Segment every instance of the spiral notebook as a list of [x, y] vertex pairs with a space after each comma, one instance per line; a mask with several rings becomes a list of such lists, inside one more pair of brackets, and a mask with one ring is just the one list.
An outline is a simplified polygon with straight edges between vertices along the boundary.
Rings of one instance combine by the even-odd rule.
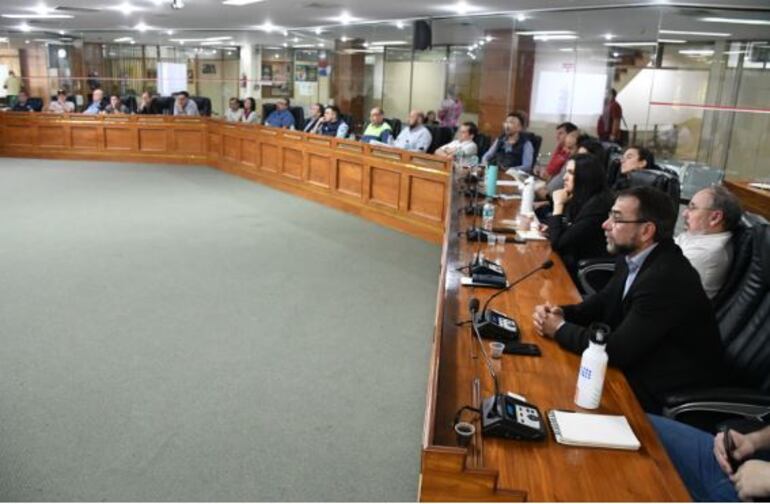
[[557, 442], [561, 444], [573, 446], [592, 447], [628, 450], [636, 450], [640, 449], [640, 443], [630, 426], [625, 416], [619, 415], [606, 415], [582, 413], [559, 410], [552, 410], [547, 414]]

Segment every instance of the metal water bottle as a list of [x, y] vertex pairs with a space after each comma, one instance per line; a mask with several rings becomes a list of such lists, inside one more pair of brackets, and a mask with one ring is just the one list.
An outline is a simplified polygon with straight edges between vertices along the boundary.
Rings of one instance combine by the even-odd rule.
[[610, 329], [606, 324], [596, 323], [590, 326], [591, 335], [588, 346], [582, 355], [575, 396], [575, 404], [581, 408], [594, 409], [599, 407], [601, 399], [608, 360], [608, 356], [606, 352], [606, 344]]

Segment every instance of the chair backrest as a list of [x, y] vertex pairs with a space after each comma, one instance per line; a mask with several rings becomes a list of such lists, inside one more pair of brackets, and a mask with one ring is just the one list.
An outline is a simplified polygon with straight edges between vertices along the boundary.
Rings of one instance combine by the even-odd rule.
[[[288, 108], [294, 117], [295, 121], [295, 129], [301, 131], [302, 131], [304, 124], [304, 111], [303, 107], [297, 106], [293, 106]], [[348, 125], [352, 127], [349, 122]]]
[[206, 97], [198, 96], [191, 96], [190, 99], [194, 101], [198, 108], [199, 114], [202, 116], [211, 116], [212, 107], [211, 106], [211, 102], [210, 98]]
[[745, 211], [738, 226], [733, 232], [731, 240], [732, 250], [732, 259], [726, 279], [725, 283], [712, 301], [715, 308], [719, 310], [723, 307], [726, 301], [735, 294], [737, 288], [743, 279], [749, 267], [753, 253], [754, 228], [757, 226], [766, 225], [767, 221], [762, 216]]
[[130, 114], [131, 113], [135, 113], [137, 109], [137, 102], [135, 96], [131, 95], [121, 98], [122, 103], [126, 106]]
[[402, 123], [400, 119], [394, 118], [386, 118], [383, 120], [391, 126], [392, 134], [395, 138], [398, 136], [402, 128]]
[[275, 103], [263, 103], [262, 106], [262, 121], [263, 125], [266, 122], [267, 118], [276, 108], [276, 107]]
[[654, 187], [664, 192], [670, 196], [674, 209], [678, 211], [681, 193], [679, 180], [677, 175], [671, 170], [657, 169], [648, 169], [632, 171], [628, 175], [630, 187], [649, 186]]
[[474, 141], [477, 146], [477, 152], [479, 159], [484, 155], [491, 145], [491, 140], [489, 136], [483, 133], [479, 133], [475, 136]]
[[724, 353], [725, 362], [731, 369], [736, 380], [741, 384], [760, 389], [764, 393], [770, 393], [770, 329], [770, 251], [770, 225], [760, 224], [749, 229], [752, 234], [751, 256], [748, 266], [743, 274], [739, 275], [739, 280], [730, 295], [725, 298], [717, 312], [717, 316]]
[[537, 163], [538, 158], [539, 154], [542, 144], [542, 136], [537, 135], [531, 132], [525, 132], [526, 136], [532, 144], [534, 153], [533, 156], [533, 165]]
[[29, 97], [27, 101], [29, 105], [33, 110], [37, 112], [41, 112], [43, 107], [43, 102], [42, 98], [38, 97]]
[[432, 141], [427, 153], [434, 153], [436, 149], [452, 141], [454, 134], [454, 128], [430, 125], [425, 126], [430, 130], [432, 137]]
[[152, 98], [150, 107], [153, 114], [158, 114], [169, 115], [173, 113], [173, 111], [175, 100], [174, 96], [156, 96]]

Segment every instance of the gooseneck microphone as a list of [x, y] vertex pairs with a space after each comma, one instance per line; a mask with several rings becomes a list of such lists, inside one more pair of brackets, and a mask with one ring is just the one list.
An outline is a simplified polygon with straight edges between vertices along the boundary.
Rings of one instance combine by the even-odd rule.
[[548, 259], [539, 266], [512, 282], [504, 288], [494, 294], [487, 299], [482, 309], [477, 315], [475, 322], [476, 328], [483, 338], [499, 340], [500, 341], [517, 341], [520, 337], [518, 325], [514, 319], [494, 310], [488, 310], [491, 301], [501, 294], [510, 290], [516, 285], [538, 272], [542, 270], [550, 269], [554, 264], [552, 260]]
[[479, 344], [489, 372], [492, 378], [494, 383], [495, 411], [497, 411], [497, 399], [499, 396], [499, 385], [497, 376], [495, 372], [490, 358], [487, 353], [477, 326], [476, 321], [480, 303], [476, 297], [470, 299], [469, 304], [469, 309], [471, 316], [472, 326], [472, 330]]

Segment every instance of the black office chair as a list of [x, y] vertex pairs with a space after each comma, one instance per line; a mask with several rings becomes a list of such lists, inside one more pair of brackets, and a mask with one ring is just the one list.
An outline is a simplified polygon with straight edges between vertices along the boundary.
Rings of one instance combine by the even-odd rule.
[[477, 151], [479, 159], [486, 153], [489, 149], [491, 145], [491, 140], [489, 136], [485, 134], [480, 133], [475, 136], [474, 141], [477, 146]]
[[341, 114], [340, 113], [339, 118], [348, 125], [348, 136], [354, 133], [353, 117], [349, 114]]
[[41, 112], [43, 107], [43, 102], [42, 98], [38, 97], [29, 97], [27, 101], [27, 102], [32, 109], [36, 112]]
[[438, 126], [431, 125], [424, 125], [430, 130], [432, 137], [432, 141], [426, 153], [434, 153], [436, 149], [452, 141], [454, 134], [453, 128]]
[[156, 96], [152, 98], [150, 109], [151, 108], [152, 114], [165, 115], [169, 115], [173, 114], [173, 111], [175, 100], [174, 96]]
[[198, 96], [191, 96], [189, 98], [195, 102], [198, 108], [199, 114], [202, 116], [211, 116], [212, 107], [210, 98], [206, 97]]
[[136, 113], [137, 107], [137, 102], [135, 96], [131, 95], [120, 98], [122, 102], [127, 108], [130, 113]]
[[[770, 226], [765, 222], [746, 226], [746, 235], [737, 237], [736, 260], [730, 273], [731, 277], [715, 301], [719, 305], [716, 312], [724, 353], [724, 361], [728, 369], [730, 387], [709, 388], [683, 391], [666, 397], [664, 413], [667, 417], [695, 425], [700, 428], [714, 432], [720, 422], [739, 420], [745, 430], [750, 430], [760, 418], [770, 415], [770, 293]], [[749, 262], [744, 260], [745, 249], [751, 251]]]
[[[295, 121], [295, 129], [301, 131], [304, 125], [304, 111], [303, 107], [294, 106], [289, 108], [290, 111], [294, 117]], [[352, 129], [352, 126], [349, 122], [348, 124]]]
[[542, 144], [542, 136], [537, 135], [531, 132], [525, 132], [524, 135], [532, 144], [534, 153], [533, 154], [533, 165], [537, 163], [537, 161]]
[[397, 137], [401, 131], [402, 127], [402, 123], [400, 119], [394, 118], [385, 118], [384, 121], [388, 123], [391, 127], [393, 138]]

